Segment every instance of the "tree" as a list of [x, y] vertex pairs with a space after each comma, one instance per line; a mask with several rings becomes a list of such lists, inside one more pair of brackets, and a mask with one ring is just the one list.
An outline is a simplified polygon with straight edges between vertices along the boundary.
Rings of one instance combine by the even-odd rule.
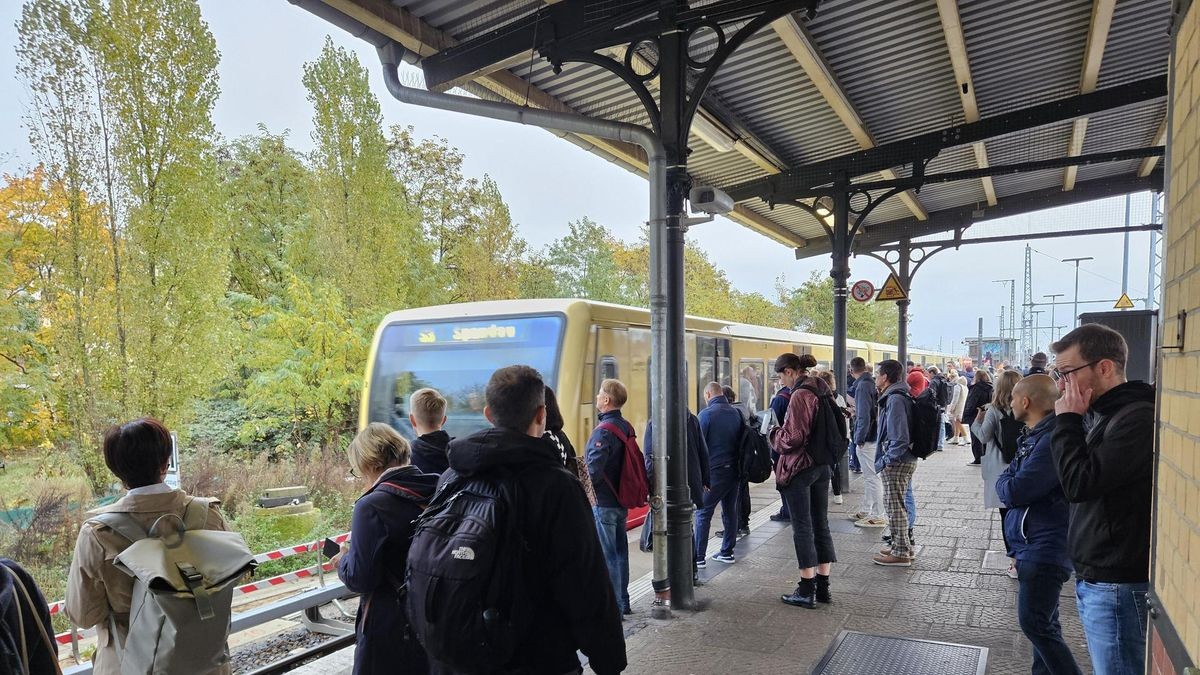
[[[785, 307], [791, 325], [802, 331], [831, 335], [833, 331], [832, 307], [833, 289], [833, 279], [815, 270], [808, 280], [796, 288], [786, 287], [783, 278], [776, 282], [781, 304]], [[894, 303], [882, 302], [857, 303], [852, 301], [847, 304], [847, 330], [849, 338], [893, 344], [897, 341], [897, 315]]]
[[297, 153], [287, 145], [286, 133], [272, 134], [260, 125], [258, 135], [241, 138], [228, 145], [223, 152], [222, 169], [230, 228], [231, 248], [229, 289], [234, 292], [243, 293], [262, 301], [285, 294], [289, 285], [288, 251], [299, 229], [305, 225], [309, 206], [307, 196], [311, 176]]
[[606, 302], [623, 302], [620, 280], [621, 275], [614, 259], [614, 238], [610, 231], [586, 217], [568, 224], [568, 233], [548, 246], [544, 258], [556, 277], [559, 297], [574, 297]]
[[339, 290], [350, 314], [373, 313], [376, 319], [383, 312], [427, 303], [438, 294], [440, 278], [433, 265], [430, 247], [421, 229], [419, 212], [403, 201], [399, 182], [389, 169], [388, 146], [384, 136], [379, 103], [370, 90], [366, 71], [351, 52], [337, 46], [328, 38], [317, 60], [305, 64], [302, 80], [314, 110], [313, 151], [311, 157], [314, 172], [311, 195], [311, 226], [295, 248], [297, 269], [332, 283]]
[[462, 224], [446, 234], [449, 239], [442, 261], [451, 275], [451, 298], [457, 302], [481, 300], [518, 298], [520, 291], [520, 275], [521, 261], [526, 251], [526, 242], [519, 236], [495, 182], [486, 174], [481, 182], [469, 185], [464, 191], [468, 206]]

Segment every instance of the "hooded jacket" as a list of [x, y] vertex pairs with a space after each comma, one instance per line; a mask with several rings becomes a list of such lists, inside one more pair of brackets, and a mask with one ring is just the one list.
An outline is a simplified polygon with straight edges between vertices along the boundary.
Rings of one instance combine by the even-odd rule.
[[447, 455], [449, 443], [452, 439], [446, 431], [438, 430], [418, 437], [411, 443], [412, 455], [412, 464], [423, 472], [431, 474], [440, 474], [445, 472], [449, 465]]
[[995, 490], [1001, 502], [1008, 508], [1003, 524], [1008, 542], [1017, 560], [1058, 566], [1070, 570], [1070, 562], [1065, 537], [1068, 528], [1069, 510], [1055, 467], [1050, 438], [1058, 418], [1049, 414], [1031, 429], [1026, 429], [1020, 439], [1016, 456], [996, 481]]
[[[4, 557], [0, 558], [0, 584], [0, 641], [0, 668], [4, 672], [20, 673], [27, 664], [31, 673], [53, 673], [57, 659], [57, 649], [46, 600], [30, 574], [14, 561]], [[17, 579], [27, 592], [23, 594], [17, 586]], [[28, 655], [28, 664], [20, 657], [23, 651]], [[42, 637], [43, 630], [49, 641], [49, 645]], [[24, 633], [24, 644], [20, 642], [22, 629]]]
[[438, 480], [438, 474], [424, 472], [412, 465], [387, 470], [354, 504], [351, 529], [352, 542], [348, 552], [338, 562], [338, 575], [348, 589], [363, 595], [356, 619], [356, 646], [353, 673], [429, 672], [423, 647], [407, 629], [409, 623], [396, 590], [403, 582], [414, 522], [432, 496]]
[[871, 374], [868, 370], [861, 374], [855, 382], [853, 393], [855, 412], [852, 433], [852, 440], [857, 445], [875, 442], [877, 430], [877, 412], [878, 393]]
[[736, 469], [740, 459], [739, 444], [746, 421], [740, 412], [729, 403], [725, 396], [714, 396], [708, 402], [705, 408], [699, 412], [698, 417], [701, 431], [708, 450], [710, 467], [714, 470], [723, 469]]
[[[1060, 414], [1051, 441], [1058, 475], [1070, 507], [1070, 554], [1078, 578], [1091, 582], [1132, 583], [1149, 581], [1149, 567], [1155, 414], [1154, 410], [1155, 390], [1146, 383], [1133, 381], [1115, 387], [1094, 401], [1085, 416], [1069, 413]], [[1118, 413], [1123, 417], [1115, 426], [1108, 423]], [[1120, 414], [1121, 409], [1139, 403], [1143, 405]]]
[[525, 606], [531, 613], [529, 634], [524, 636], [513, 660], [497, 671], [561, 675], [581, 669], [576, 650], [581, 651], [589, 658], [589, 666], [600, 675], [619, 673], [627, 666], [622, 623], [588, 501], [578, 480], [564, 469], [556, 446], [547, 440], [508, 429], [490, 428], [450, 442], [450, 468], [442, 477], [440, 486], [461, 476], [486, 475], [504, 467], [513, 473], [520, 498], [519, 528], [527, 546], [523, 584], [528, 597]]
[[889, 385], [879, 398], [879, 408], [876, 469], [880, 470], [890, 464], [906, 462], [916, 462], [918, 458], [909, 451], [912, 445], [909, 424], [911, 418], [912, 402], [907, 383], [902, 380]]

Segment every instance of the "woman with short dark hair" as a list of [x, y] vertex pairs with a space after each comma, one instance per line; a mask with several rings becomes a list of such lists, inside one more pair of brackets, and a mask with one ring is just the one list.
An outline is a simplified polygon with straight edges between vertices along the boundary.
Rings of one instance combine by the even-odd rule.
[[[123, 649], [129, 627], [133, 578], [115, 567], [113, 559], [132, 543], [109, 527], [89, 519], [81, 528], [69, 571], [65, 613], [80, 628], [96, 627], [99, 638], [92, 671], [97, 675], [115, 675], [120, 672], [119, 652]], [[114, 504], [88, 512], [89, 517], [105, 513], [126, 513], [147, 530], [163, 515], [174, 514], [183, 519], [190, 503], [197, 502], [207, 505], [207, 518], [203, 529], [227, 530], [217, 499], [195, 498], [178, 489], [171, 488], [164, 481], [173, 450], [171, 434], [162, 423], [152, 418], [141, 418], [109, 429], [104, 436], [102, 452], [107, 466], [128, 492]], [[205, 672], [230, 673], [228, 659], [221, 667]]]

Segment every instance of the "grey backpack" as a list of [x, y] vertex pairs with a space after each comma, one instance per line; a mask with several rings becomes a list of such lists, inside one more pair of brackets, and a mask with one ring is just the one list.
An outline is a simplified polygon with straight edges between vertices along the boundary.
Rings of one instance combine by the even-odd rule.
[[204, 529], [212, 500], [193, 497], [188, 501], [183, 518], [175, 514], [162, 515], [147, 532], [130, 514], [111, 512], [97, 515], [90, 520], [106, 526], [132, 543], [113, 560], [118, 569], [134, 578], [127, 636], [118, 635], [114, 618], [110, 618], [123, 675], [170, 673], [203, 673], [219, 668], [229, 660], [226, 642], [230, 626], [232, 598], [237, 580], [254, 567], [253, 556], [239, 533]]

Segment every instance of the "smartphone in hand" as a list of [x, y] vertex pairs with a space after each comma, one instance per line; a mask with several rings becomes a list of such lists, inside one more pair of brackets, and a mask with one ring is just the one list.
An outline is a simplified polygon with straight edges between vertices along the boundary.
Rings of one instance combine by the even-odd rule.
[[331, 558], [338, 554], [341, 550], [341, 546], [332, 539], [330, 538], [325, 538], [322, 549], [323, 555], [327, 558]]

